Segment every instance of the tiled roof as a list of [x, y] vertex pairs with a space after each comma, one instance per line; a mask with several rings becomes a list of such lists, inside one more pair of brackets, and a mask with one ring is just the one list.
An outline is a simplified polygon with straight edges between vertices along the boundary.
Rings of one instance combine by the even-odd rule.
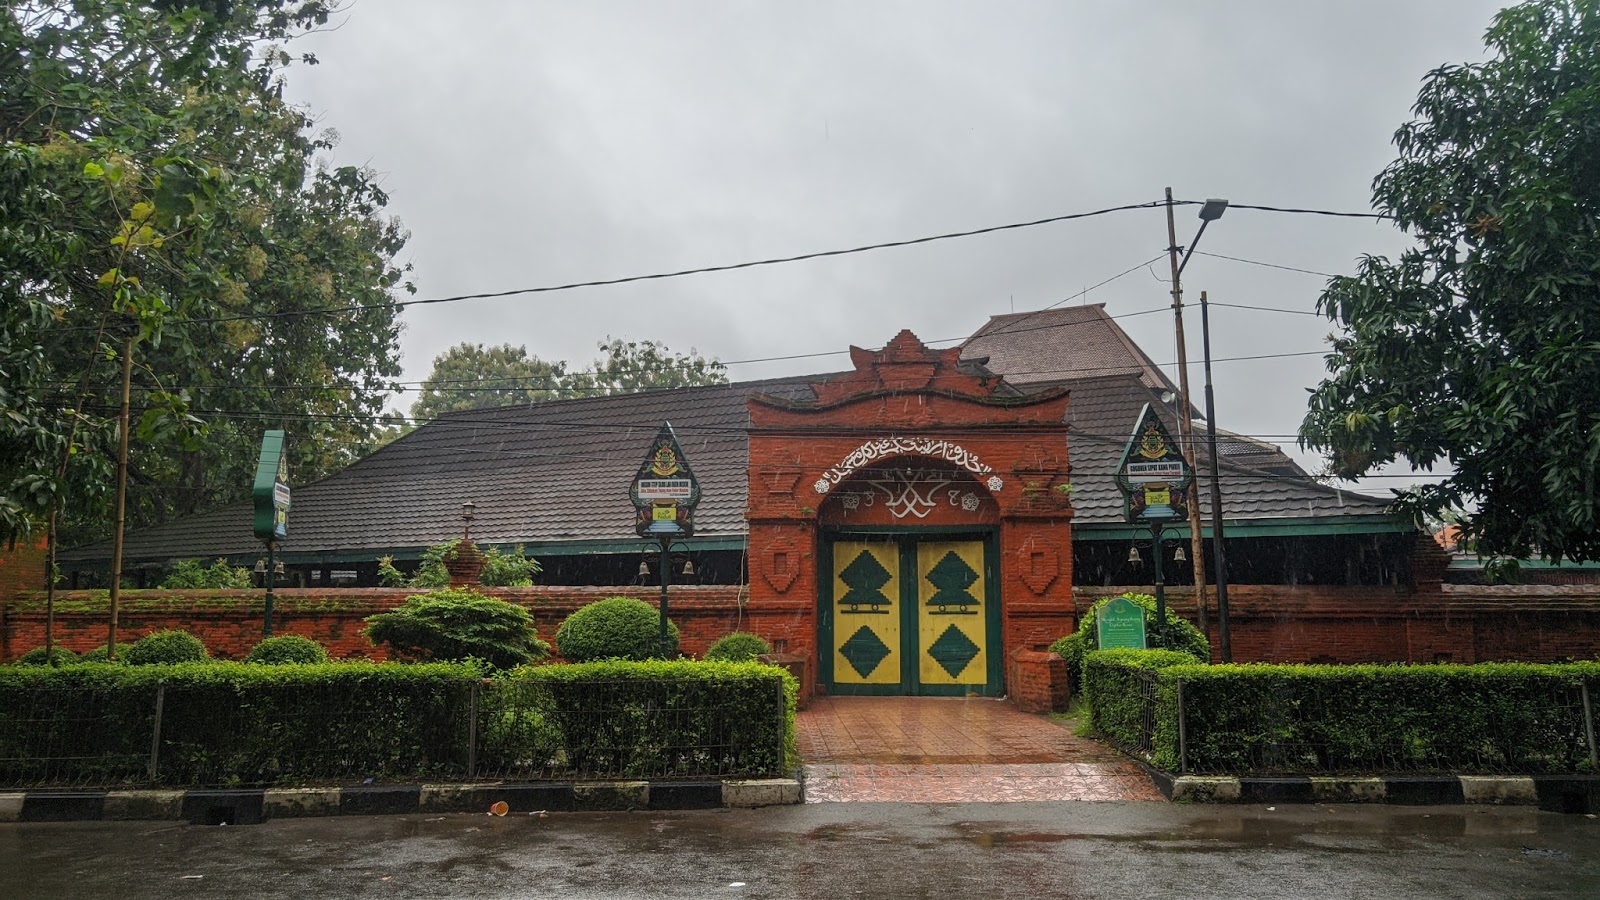
[[1177, 391], [1170, 381], [1104, 310], [1103, 303], [994, 316], [961, 345], [963, 359], [987, 358], [986, 367], [1016, 385], [1030, 385], [1112, 375], [1138, 374], [1147, 387]]
[[[548, 402], [443, 415], [326, 480], [295, 487], [286, 554], [372, 554], [419, 549], [459, 535], [461, 503], [475, 501], [473, 536], [486, 543], [545, 545], [584, 541], [636, 541], [627, 489], [649, 442], [664, 421], [671, 421], [704, 492], [697, 513], [697, 538], [744, 536], [748, 447], [746, 396], [754, 392], [800, 400], [815, 399], [810, 385], [836, 376], [821, 375]], [[1091, 351], [1052, 373], [1049, 385], [1069, 387], [1068, 428], [1077, 526], [1122, 524], [1121, 498], [1110, 477], [1138, 413], [1167, 383], [1135, 347], [1132, 355]], [[1287, 463], [1287, 477], [1227, 461], [1224, 466], [1225, 512], [1230, 519], [1383, 515], [1386, 501], [1320, 486], [1279, 453], [1275, 458], [1257, 441], [1234, 439], [1246, 457]], [[250, 556], [259, 552], [247, 503], [128, 533], [125, 554], [132, 564], [182, 557]], [[993, 331], [996, 322], [1021, 317], [995, 317], [967, 346], [990, 334], [989, 370], [1026, 380], [1032, 372], [1010, 352]], [[1056, 312], [1122, 345], [1133, 346], [1098, 307], [1074, 307]], [[62, 564], [102, 561], [110, 556], [109, 541], [60, 553]], [[1114, 358], [1124, 362], [1123, 373], [1071, 379], [1059, 377], [1064, 370], [1086, 373]], [[1081, 331], [1071, 344], [1094, 347]], [[1044, 352], [1070, 355], [1066, 344]], [[964, 351], [973, 361], [984, 354]]]
[[[1068, 444], [1074, 487], [1075, 526], [1123, 523], [1122, 497], [1111, 478], [1144, 403], [1153, 404], [1172, 434], [1177, 435], [1176, 419], [1137, 375], [1128, 374], [1071, 382], [1068, 409]], [[1236, 464], [1224, 452], [1219, 470], [1226, 519], [1294, 518], [1320, 516], [1384, 516], [1389, 501], [1322, 485], [1302, 473], [1295, 475], [1274, 474]], [[1200, 472], [1200, 505], [1203, 515], [1210, 514], [1208, 458], [1203, 444], [1197, 448], [1196, 465]]]
[[[671, 421], [704, 493], [696, 512], [697, 536], [743, 535], [748, 447], [746, 395], [754, 391], [797, 399], [811, 399], [810, 384], [830, 376], [812, 376], [568, 400], [442, 415], [322, 482], [295, 487], [284, 551], [293, 554], [374, 551], [425, 547], [459, 535], [461, 503], [474, 500], [473, 539], [493, 544], [601, 540], [637, 540], [627, 489], [662, 421]], [[127, 559], [137, 562], [185, 556], [238, 556], [258, 553], [261, 545], [252, 535], [250, 505], [237, 504], [155, 527], [130, 531], [125, 539]], [[109, 557], [108, 541], [60, 553], [63, 564]]]

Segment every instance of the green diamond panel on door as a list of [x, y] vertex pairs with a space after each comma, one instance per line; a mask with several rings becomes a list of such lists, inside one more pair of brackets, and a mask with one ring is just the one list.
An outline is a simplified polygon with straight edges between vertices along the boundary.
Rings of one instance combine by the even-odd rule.
[[989, 679], [987, 646], [989, 638], [983, 543], [976, 541], [922, 541], [916, 547], [918, 625], [916, 629], [918, 657], [918, 683], [924, 686], [987, 686]]
[[827, 612], [825, 644], [830, 650], [829, 685], [839, 693], [996, 694], [1004, 690], [995, 658], [999, 618], [989, 593], [988, 561], [991, 550], [984, 540], [943, 540], [900, 534], [884, 540], [835, 541], [832, 545], [831, 591], [822, 598]]
[[902, 684], [899, 547], [893, 542], [840, 542], [833, 544], [833, 597], [831, 646], [833, 682], [837, 685], [877, 686], [883, 689]]

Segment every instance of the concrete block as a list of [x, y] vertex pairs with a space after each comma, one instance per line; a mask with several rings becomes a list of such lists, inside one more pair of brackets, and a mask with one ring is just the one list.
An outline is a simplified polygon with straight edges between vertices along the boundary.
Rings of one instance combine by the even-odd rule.
[[1538, 805], [1539, 800], [1535, 781], [1530, 777], [1506, 776], [1459, 776], [1464, 802], [1471, 804]]
[[1384, 803], [1387, 797], [1386, 783], [1379, 777], [1318, 777], [1314, 776], [1310, 778], [1313, 798], [1316, 802], [1329, 803]]
[[775, 805], [789, 805], [803, 803], [803, 795], [800, 782], [794, 779], [760, 779], [756, 780], [736, 780], [724, 781], [722, 785], [722, 803], [723, 807], [748, 808]]
[[340, 814], [342, 791], [337, 787], [267, 789], [263, 796], [263, 815], [267, 818], [287, 818], [332, 816]]
[[651, 809], [657, 810], [676, 809], [698, 809], [717, 808], [722, 806], [722, 784], [716, 780], [708, 782], [655, 782], [651, 784], [648, 797]]
[[0, 822], [15, 822], [19, 820], [25, 796], [24, 792], [9, 792], [0, 794]]
[[1241, 795], [1241, 786], [1238, 778], [1225, 776], [1180, 776], [1173, 781], [1171, 799], [1176, 802], [1181, 801], [1200, 803], [1216, 803], [1239, 802]]
[[376, 815], [417, 813], [420, 807], [420, 787], [416, 785], [383, 785], [354, 787], [341, 789], [339, 811], [341, 815]]
[[579, 784], [573, 786], [573, 800], [575, 809], [589, 811], [608, 811], [642, 809], [649, 806], [649, 781], [628, 781]]
[[105, 798], [103, 815], [106, 820], [182, 820], [185, 791], [177, 790], [141, 790], [137, 791], [109, 791]]

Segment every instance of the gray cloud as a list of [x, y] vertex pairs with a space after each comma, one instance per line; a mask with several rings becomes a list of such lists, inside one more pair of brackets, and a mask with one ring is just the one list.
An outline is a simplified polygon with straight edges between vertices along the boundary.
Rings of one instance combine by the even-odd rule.
[[[337, 160], [376, 167], [408, 227], [423, 297], [643, 273], [904, 238], [1159, 198], [1165, 184], [1183, 198], [1366, 210], [1371, 178], [1394, 156], [1389, 142], [1429, 68], [1482, 57], [1481, 35], [1498, 3], [1459, 0], [1098, 4], [1076, 3], [452, 3], [371, 0], [351, 6], [342, 27], [300, 41], [324, 63], [291, 73], [289, 94], [342, 134]], [[587, 362], [605, 335], [652, 339], [734, 360], [879, 344], [906, 326], [928, 340], [968, 335], [991, 314], [1048, 305], [1164, 250], [1163, 214], [1144, 211], [872, 254], [638, 285], [410, 309], [404, 347], [408, 378], [424, 378], [434, 355], [460, 340], [523, 343], [539, 356]], [[1202, 250], [1329, 272], [1347, 271], [1360, 253], [1396, 251], [1401, 238], [1384, 225], [1234, 210], [1207, 232]], [[1323, 364], [1307, 357], [1217, 364], [1218, 424], [1256, 435], [1291, 435]], [[1321, 279], [1198, 256], [1186, 271], [1186, 298], [1312, 310]], [[1329, 323], [1309, 316], [1217, 309], [1214, 348], [1218, 358], [1320, 349]], [[1165, 284], [1139, 271], [1088, 296], [1118, 314], [1165, 306]], [[1122, 323], [1158, 362], [1174, 360], [1170, 314], [1126, 318]], [[735, 368], [739, 379], [839, 367], [837, 358]], [[1180, 210], [1180, 243], [1194, 233], [1193, 210]], [[1199, 356], [1198, 313], [1189, 319], [1191, 354]]]

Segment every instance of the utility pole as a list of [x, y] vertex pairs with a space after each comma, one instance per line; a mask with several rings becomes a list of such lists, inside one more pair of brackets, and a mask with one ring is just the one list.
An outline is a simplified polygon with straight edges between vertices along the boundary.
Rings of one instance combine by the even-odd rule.
[[[1179, 373], [1180, 407], [1178, 415], [1179, 441], [1185, 461], [1192, 472], [1196, 470], [1193, 442], [1190, 393], [1187, 366], [1186, 344], [1183, 323], [1183, 306], [1180, 276], [1180, 251], [1176, 238], [1172, 189], [1167, 186], [1165, 193], [1171, 274], [1171, 289]], [[1208, 623], [1204, 550], [1199, 505], [1198, 478], [1191, 478], [1187, 493], [1188, 519], [1191, 533], [1190, 542], [1198, 625], [1204, 633]]]
[[114, 520], [115, 524], [111, 578], [109, 589], [110, 604], [107, 655], [109, 661], [115, 661], [124, 542], [124, 531], [129, 448], [131, 379], [133, 349], [138, 333], [137, 322], [128, 321], [129, 332], [123, 347], [121, 398], [119, 417], [119, 449], [116, 473]]

